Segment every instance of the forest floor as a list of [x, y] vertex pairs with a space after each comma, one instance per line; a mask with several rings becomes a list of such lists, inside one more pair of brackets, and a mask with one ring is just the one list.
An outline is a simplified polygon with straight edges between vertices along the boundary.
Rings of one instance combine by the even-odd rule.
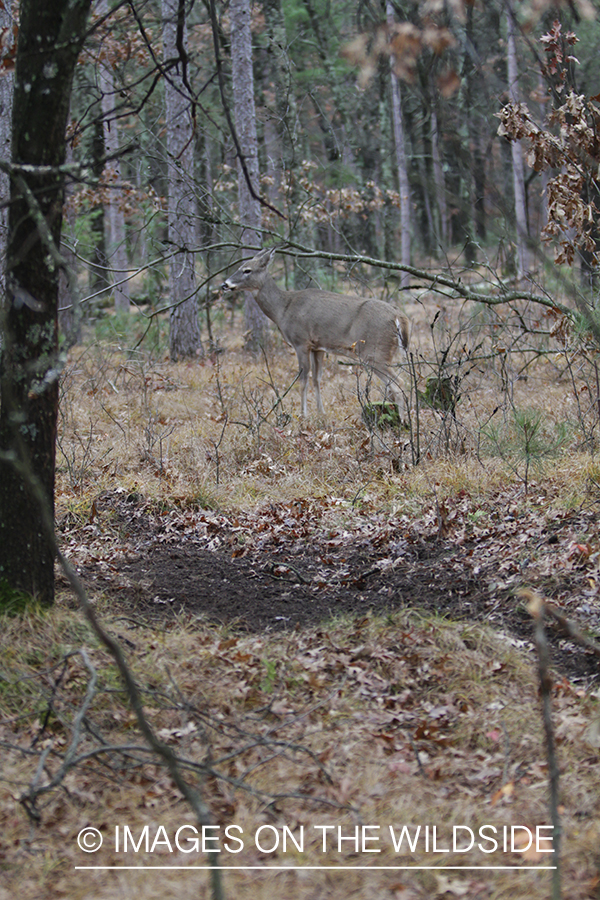
[[[238, 633], [271, 632], [318, 625], [341, 616], [382, 615], [408, 609], [467, 623], [485, 622], [531, 648], [532, 620], [515, 593], [523, 585], [536, 589], [577, 620], [584, 616], [586, 631], [600, 632], [600, 609], [597, 603], [597, 544], [600, 540], [599, 505], [593, 500], [583, 508], [544, 515], [552, 501], [547, 490], [527, 502], [514, 487], [477, 503], [464, 491], [440, 507], [424, 508], [418, 519], [380, 515], [369, 503], [354, 511], [335, 499], [301, 500], [266, 505], [253, 512], [228, 515], [189, 510], [158, 511], [135, 494], [105, 492], [96, 498], [94, 512], [95, 529], [105, 534], [97, 548], [87, 539], [78, 571], [91, 593], [117, 598], [124, 614], [152, 623], [182, 617], [223, 625]], [[554, 665], [571, 678], [594, 685], [600, 678], [598, 659], [587, 649], [576, 644], [556, 624], [550, 628]], [[107, 540], [109, 530], [119, 537]], [[110, 520], [110, 530], [101, 526]]]
[[[204, 849], [219, 849], [226, 898], [269, 900], [274, 896], [307, 900], [415, 900], [448, 897], [545, 900], [550, 895], [548, 761], [541, 710], [532, 617], [519, 591], [533, 588], [581, 631], [586, 647], [549, 617], [553, 718], [559, 763], [564, 896], [577, 900], [599, 896], [598, 657], [592, 646], [600, 629], [600, 464], [589, 444], [599, 429], [593, 370], [556, 355], [503, 354], [464, 368], [456, 412], [422, 407], [417, 432], [374, 430], [360, 414], [366, 394], [352, 371], [329, 360], [324, 395], [326, 415], [297, 419], [297, 387], [284, 397], [294, 373], [295, 357], [276, 343], [262, 360], [241, 351], [241, 336], [222, 319], [223, 352], [198, 362], [172, 365], [162, 352], [125, 351], [122, 336], [72, 349], [62, 383], [56, 514], [60, 546], [83, 583], [93, 607], [124, 653], [143, 695], [146, 714], [158, 737], [177, 753], [188, 780], [199, 788], [212, 823]], [[0, 898], [98, 900], [211, 897], [206, 852], [187, 841], [198, 823], [165, 770], [142, 739], [113, 660], [82, 616], [64, 573], [57, 569], [58, 600], [53, 611], [3, 618], [0, 634], [0, 743], [5, 753], [0, 784]], [[461, 310], [412, 307], [423, 392], [437, 340], [430, 317], [464, 330], [481, 357], [481, 323], [460, 324]], [[97, 854], [87, 853], [76, 840], [88, 828], [97, 828], [105, 840]], [[122, 848], [126, 825], [138, 846]]]

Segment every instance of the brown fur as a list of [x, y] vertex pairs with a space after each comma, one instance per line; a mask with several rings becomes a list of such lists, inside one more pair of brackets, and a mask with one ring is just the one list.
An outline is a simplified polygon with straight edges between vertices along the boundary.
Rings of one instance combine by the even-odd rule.
[[278, 327], [286, 341], [295, 349], [299, 364], [302, 389], [302, 415], [306, 417], [308, 380], [311, 367], [319, 412], [323, 412], [320, 389], [324, 352], [328, 351], [358, 359], [372, 369], [390, 389], [400, 410], [402, 397], [390, 368], [399, 349], [408, 350], [410, 328], [408, 319], [383, 301], [313, 289], [287, 291], [280, 289], [268, 271], [275, 250], [265, 250], [243, 264], [222, 286], [224, 290], [246, 290], [254, 293], [258, 306]]

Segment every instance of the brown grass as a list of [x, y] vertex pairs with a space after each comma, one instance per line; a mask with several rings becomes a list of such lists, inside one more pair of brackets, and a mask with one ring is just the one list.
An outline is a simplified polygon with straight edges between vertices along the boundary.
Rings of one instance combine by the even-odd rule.
[[[392, 897], [401, 900], [438, 896], [546, 898], [551, 875], [523, 869], [548, 858], [519, 852], [494, 855], [494, 863], [520, 867], [521, 871], [266, 871], [267, 865], [489, 865], [482, 852], [393, 854], [388, 826], [437, 826], [445, 847], [453, 825], [548, 825], [546, 763], [532, 654], [482, 626], [458, 625], [405, 612], [381, 621], [370, 617], [282, 635], [237, 636], [229, 630], [184, 622], [161, 630], [120, 618], [118, 601], [95, 600], [110, 629], [126, 649], [154, 728], [183, 757], [203, 762], [216, 771], [198, 782], [218, 825], [239, 824], [247, 839], [241, 854], [222, 853], [222, 864], [263, 867], [224, 873], [228, 898]], [[57, 510], [59, 521], [77, 523], [82, 541], [100, 546], [105, 537], [95, 531], [94, 500], [106, 489], [134, 492], [165, 506], [251, 511], [267, 503], [307, 497], [339, 497], [332, 514], [351, 526], [361, 504], [382, 513], [419, 517], [425, 504], [467, 492], [483, 501], [513, 483], [516, 508], [525, 502], [522, 453], [510, 428], [510, 408], [539, 408], [550, 433], [555, 422], [570, 422], [571, 430], [562, 446], [535, 459], [527, 490], [551, 497], [542, 514], [595, 502], [599, 468], [577, 428], [577, 394], [555, 359], [542, 358], [518, 379], [518, 357], [484, 361], [464, 379], [456, 423], [427, 408], [421, 411], [422, 464], [413, 467], [409, 434], [371, 433], [362, 420], [354, 371], [329, 359], [323, 394], [327, 417], [299, 421], [297, 387], [283, 399], [283, 407], [269, 412], [296, 374], [295, 356], [274, 336], [267, 360], [250, 358], [223, 322], [218, 336], [224, 352], [202, 361], [175, 365], [142, 350], [131, 353], [105, 341], [72, 350], [63, 381]], [[194, 820], [163, 770], [142, 751], [82, 762], [39, 802], [40, 824], [32, 826], [18, 800], [36, 776], [40, 750], [50, 749], [40, 783], [57, 771], [90, 677], [77, 650], [84, 646], [100, 678], [79, 749], [104, 742], [142, 746], [112, 662], [64, 595], [50, 613], [3, 619], [0, 641], [0, 735], [6, 749], [0, 792], [0, 900], [6, 896], [108, 900], [123, 897], [209, 897], [206, 871], [77, 871], [74, 866], [124, 864], [111, 846], [116, 824], [128, 824], [134, 834], [163, 825], [168, 836]], [[587, 739], [597, 709], [594, 696], [559, 679], [554, 699], [561, 774], [565, 897], [582, 898], [597, 894], [598, 802], [597, 747]], [[329, 824], [353, 834], [356, 826], [381, 825], [381, 854], [320, 852], [313, 826]], [[264, 824], [312, 835], [304, 853], [260, 853], [249, 838]], [[204, 855], [163, 848], [155, 855], [129, 853], [128, 864], [204, 865]], [[416, 321], [416, 349], [431, 359], [431, 312], [420, 299], [409, 312]], [[101, 829], [106, 841], [100, 853], [86, 855], [76, 845], [78, 831], [89, 824]], [[481, 430], [497, 406], [507, 423], [502, 446], [490, 447]], [[590, 382], [581, 369], [579, 401]], [[461, 309], [443, 310], [457, 322]]]
[[[362, 420], [355, 370], [332, 357], [327, 361], [323, 392], [326, 417], [317, 417], [309, 393], [309, 421], [299, 420], [299, 391], [296, 384], [286, 393], [297, 372], [295, 353], [273, 334], [267, 356], [251, 357], [241, 349], [241, 335], [230, 333], [224, 321], [217, 335], [222, 352], [198, 362], [170, 364], [163, 355], [146, 351], [124, 352], [127, 341], [95, 343], [72, 351], [64, 377], [59, 456], [59, 497], [85, 496], [89, 488], [118, 483], [147, 495], [223, 508], [251, 507], [267, 500], [288, 500], [298, 496], [338, 496], [351, 500], [364, 491], [383, 499], [394, 493], [394, 484], [420, 495], [424, 478], [437, 482], [442, 474], [450, 481], [496, 485], [522, 476], [522, 438], [515, 434], [512, 411], [534, 407], [544, 416], [544, 438], [550, 449], [557, 424], [565, 425], [567, 440], [553, 453], [553, 459], [580, 446], [585, 438], [579, 427], [577, 403], [591, 395], [591, 375], [580, 365], [576, 391], [571, 385], [559, 352], [524, 368], [532, 354], [517, 352], [480, 359], [493, 346], [489, 340], [479, 352], [474, 349], [482, 340], [479, 325], [470, 321], [457, 327], [474, 355], [472, 364], [462, 369], [454, 352], [447, 357], [447, 370], [460, 379], [456, 420], [421, 403], [418, 422], [421, 466], [413, 468], [416, 434], [370, 431]], [[431, 298], [425, 307], [422, 299], [407, 308], [415, 322], [413, 344], [420, 391], [439, 368], [431, 339], [435, 333], [437, 346], [459, 346], [445, 323], [465, 315], [461, 307], [445, 302], [443, 323], [432, 330], [429, 325], [437, 306]], [[380, 396], [378, 383], [360, 375], [361, 398]], [[489, 440], [490, 425], [497, 429], [500, 445]], [[411, 384], [405, 373], [403, 379], [407, 392]], [[507, 346], [512, 334], [506, 325]]]
[[[201, 785], [218, 825], [237, 824], [243, 829], [244, 851], [221, 856], [223, 865], [475, 865], [491, 864], [481, 852], [393, 854], [388, 827], [437, 825], [439, 847], [446, 846], [453, 825], [547, 825], [545, 760], [533, 665], [519, 651], [483, 628], [431, 621], [406, 612], [387, 621], [369, 619], [281, 636], [231, 637], [215, 628], [181, 626], [159, 634], [122, 622], [116, 609], [104, 616], [129, 650], [129, 659], [139, 683], [146, 687], [148, 715], [155, 729], [183, 758], [212, 759], [214, 768], [235, 781], [244, 778], [247, 790], [210, 778]], [[23, 810], [13, 802], [33, 779], [37, 760], [13, 752], [7, 755], [1, 809], [5, 883], [14, 896], [71, 898], [175, 895], [183, 897], [207, 894], [207, 872], [99, 872], [81, 875], [75, 865], [203, 865], [202, 854], [169, 853], [165, 845], [153, 854], [114, 852], [114, 826], [128, 824], [136, 839], [148, 824], [152, 841], [160, 824], [173, 843], [177, 828], [194, 821], [161, 767], [113, 758], [109, 769], [93, 761], [77, 766], [59, 789], [40, 801], [41, 825], [31, 830]], [[10, 659], [10, 675], [3, 683], [3, 739], [28, 748], [52, 695], [55, 711], [42, 742], [64, 749], [73, 715], [82, 699], [87, 681], [79, 657], [73, 657], [59, 688], [55, 678], [66, 650], [84, 645], [99, 675], [99, 687], [88, 717], [90, 726], [112, 745], [141, 744], [131, 715], [123, 705], [112, 665], [91, 634], [60, 603], [52, 613], [8, 621], [2, 635], [2, 659]], [[329, 897], [376, 893], [421, 897], [465, 888], [465, 896], [508, 897], [526, 890], [534, 897], [548, 896], [549, 873], [525, 871], [524, 866], [544, 863], [547, 858], [518, 853], [494, 854], [493, 863], [522, 867], [522, 871], [353, 871], [339, 872], [226, 872], [227, 896], [264, 898], [327, 891]], [[596, 753], [584, 740], [594, 708], [594, 701], [564, 683], [555, 696], [555, 714], [562, 774], [565, 879], [571, 897], [586, 897], [594, 877], [598, 835]], [[357, 825], [380, 825], [381, 854], [322, 852], [314, 826], [328, 824], [352, 835]], [[263, 824], [313, 835], [304, 852], [259, 853], [251, 838]], [[90, 858], [77, 849], [76, 834], [88, 824], [101, 829], [106, 845]], [[271, 806], [264, 802], [272, 794], [288, 794]], [[58, 765], [51, 753], [46, 773]]]

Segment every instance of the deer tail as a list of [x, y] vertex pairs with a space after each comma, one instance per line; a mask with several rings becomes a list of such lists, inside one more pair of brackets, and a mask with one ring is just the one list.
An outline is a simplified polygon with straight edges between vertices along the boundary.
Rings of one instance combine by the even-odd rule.
[[404, 315], [395, 319], [398, 344], [400, 349], [407, 351], [408, 349], [410, 338], [410, 332], [409, 321]]

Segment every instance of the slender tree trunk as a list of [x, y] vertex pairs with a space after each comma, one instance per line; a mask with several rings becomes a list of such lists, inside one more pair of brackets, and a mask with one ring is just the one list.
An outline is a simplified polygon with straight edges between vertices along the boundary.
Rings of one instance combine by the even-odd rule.
[[[0, 159], [4, 162], [10, 162], [11, 156], [11, 124], [14, 81], [13, 73], [9, 69], [0, 76]], [[3, 277], [5, 270], [7, 245], [8, 241], [8, 208], [2, 204], [0, 208], [0, 271]], [[0, 9], [0, 29], [12, 29], [13, 25], [12, 6], [12, 0], [4, 0], [3, 5]], [[0, 171], [0, 203], [4, 204], [10, 193], [9, 175]], [[7, 57], [12, 49], [12, 41], [9, 46], [2, 50]], [[0, 287], [0, 296], [3, 292]]]
[[474, 263], [476, 256], [477, 241], [485, 242], [487, 233], [485, 212], [486, 162], [481, 147], [482, 122], [477, 110], [478, 105], [476, 98], [482, 83], [481, 70], [477, 63], [479, 57], [478, 38], [474, 24], [474, 8], [472, 4], [466, 9], [466, 42], [464, 62], [465, 99], [464, 110], [468, 132], [470, 165], [470, 209], [469, 213], [470, 223], [467, 250], [467, 255]]
[[[114, 296], [115, 307], [117, 311], [128, 312], [130, 307], [130, 292], [127, 278], [128, 266], [125, 217], [122, 206], [121, 165], [119, 157], [119, 139], [117, 121], [114, 114], [116, 92], [113, 71], [110, 59], [105, 51], [100, 57], [98, 64], [98, 80], [101, 93], [105, 151], [109, 159], [104, 169], [103, 178], [109, 187], [108, 192], [109, 199], [104, 208], [104, 222], [106, 233], [106, 251], [110, 272], [111, 290]], [[96, 11], [100, 18], [108, 14], [108, 0], [96, 0]]]
[[[252, 56], [252, 44], [250, 0], [230, 0], [232, 80], [236, 131], [245, 163], [246, 174], [244, 173], [241, 159], [237, 159], [238, 181], [238, 196], [242, 243], [258, 249], [261, 245], [261, 208], [257, 198], [259, 189], [258, 143], [257, 135]], [[266, 319], [251, 293], [246, 292], [244, 304], [246, 328], [250, 336], [249, 342], [250, 349], [257, 349], [264, 341]], [[255, 197], [250, 189], [250, 184], [254, 190]]]
[[278, 94], [281, 90], [281, 81], [279, 75], [276, 55], [279, 42], [277, 34], [280, 23], [281, 13], [278, 2], [270, 2], [263, 0], [263, 12], [265, 19], [265, 33], [263, 46], [260, 52], [258, 71], [261, 79], [259, 89], [262, 94], [262, 115], [264, 167], [266, 178], [266, 191], [269, 202], [274, 205], [278, 203], [282, 177], [282, 166], [283, 150], [277, 124], [279, 117], [276, 112], [278, 104]]
[[[72, 247], [75, 236], [76, 215], [73, 206], [69, 201], [73, 194], [73, 182], [67, 182], [65, 186], [65, 201], [63, 211], [64, 217], [62, 233], [64, 238], [66, 231], [71, 243], [63, 240], [61, 244], [61, 254], [66, 264], [65, 268], [60, 270], [59, 279], [58, 314], [59, 333], [66, 340], [68, 347], [72, 346], [79, 340], [81, 319], [77, 293], [75, 275], [77, 263], [77, 259]], [[73, 155], [72, 144], [68, 143], [66, 150], [66, 157], [67, 163], [73, 163]]]
[[431, 190], [433, 182], [431, 167], [432, 156], [430, 139], [431, 135], [426, 123], [428, 110], [424, 101], [418, 113], [420, 125], [407, 119], [407, 129], [414, 141], [421, 135], [421, 146], [417, 148], [415, 155], [419, 174], [419, 186], [421, 198], [421, 202], [417, 201], [416, 205], [423, 207], [420, 216], [422, 237], [424, 250], [428, 255], [437, 253], [436, 230], [431, 199]]
[[[528, 229], [525, 186], [522, 148], [520, 141], [511, 141], [511, 148], [515, 207], [517, 262], [517, 271], [520, 278], [526, 275], [530, 268], [530, 253], [527, 245], [528, 239]], [[518, 86], [518, 70], [515, 34], [516, 28], [512, 10], [507, 8], [507, 52], [508, 74], [508, 89], [510, 98], [513, 103], [519, 103]]]
[[439, 216], [441, 241], [444, 249], [448, 248], [449, 227], [448, 220], [448, 212], [446, 198], [446, 186], [440, 149], [440, 143], [437, 114], [435, 108], [435, 99], [432, 91], [431, 119], [430, 123], [434, 182]]
[[269, 200], [276, 204], [281, 198], [280, 192], [285, 171], [291, 161], [291, 150], [288, 130], [284, 127], [290, 100], [289, 70], [285, 64], [288, 60], [286, 55], [287, 39], [284, 16], [281, 7], [281, 0], [263, 0], [262, 6], [265, 20], [266, 47], [263, 51], [263, 76], [265, 83], [265, 107], [264, 138], [266, 162], [266, 173], [270, 179], [268, 192]]
[[170, 314], [170, 354], [173, 361], [196, 356], [202, 350], [196, 291], [195, 260], [193, 249], [195, 245], [197, 212], [194, 185], [194, 126], [187, 72], [187, 35], [184, 0], [162, 0], [163, 40], [164, 64], [169, 69], [165, 85], [167, 130], [168, 206], [168, 237], [172, 254], [169, 270], [170, 300], [172, 306]]
[[267, 190], [267, 196], [269, 201], [272, 205], [276, 205], [280, 198], [279, 193], [281, 185], [281, 146], [275, 123], [274, 118], [267, 110], [264, 125], [264, 141], [266, 161], [266, 173], [268, 177]]
[[480, 123], [475, 123], [472, 117], [469, 117], [473, 188], [472, 201], [472, 219], [476, 237], [480, 242], [485, 242], [487, 235], [485, 208], [486, 174], [485, 169], [485, 158], [482, 152]]
[[[540, 195], [541, 199], [539, 216], [539, 220], [535, 232], [538, 240], [541, 230], [548, 224], [548, 205], [547, 188], [551, 173], [549, 169], [544, 169], [541, 174], [541, 179]], [[540, 105], [539, 118], [542, 123], [546, 120], [546, 108], [547, 104], [546, 87], [542, 74], [540, 72], [538, 84], [538, 91], [540, 99]]]
[[[401, 244], [400, 260], [403, 265], [410, 265], [411, 227], [411, 216], [410, 193], [406, 155], [404, 130], [402, 114], [400, 85], [397, 76], [391, 70], [391, 88], [393, 125], [400, 198], [400, 216]], [[393, 4], [387, 0], [386, 5], [386, 13], [388, 24], [393, 23], [394, 19]], [[401, 287], [407, 287], [410, 281], [410, 275], [406, 272], [401, 272]]]
[[[93, 241], [92, 258], [89, 273], [89, 292], [93, 297], [92, 308], [104, 297], [104, 292], [108, 287], [108, 267], [107, 263], [104, 218], [104, 207], [99, 202], [92, 211], [90, 228]], [[102, 179], [105, 152], [103, 123], [98, 119], [94, 124], [94, 130], [92, 138], [92, 170], [95, 178]]]
[[65, 160], [65, 136], [74, 70], [83, 38], [91, 0], [21, 0], [12, 125], [12, 163], [25, 168], [12, 176], [6, 280], [8, 293], [2, 320], [4, 343], [2, 363], [0, 411], [0, 583], [6, 589], [24, 591], [47, 605], [54, 601], [54, 544], [43, 519], [52, 528], [54, 505], [55, 451], [59, 376], [57, 308], [64, 177], [57, 169]]

